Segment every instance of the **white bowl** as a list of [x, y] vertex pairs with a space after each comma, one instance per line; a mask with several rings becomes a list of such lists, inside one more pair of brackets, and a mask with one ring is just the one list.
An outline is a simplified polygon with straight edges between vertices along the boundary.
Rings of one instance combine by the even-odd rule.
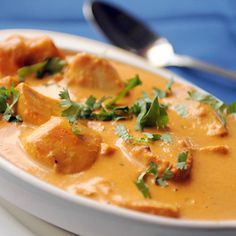
[[[197, 221], [167, 218], [155, 216], [107, 205], [82, 197], [73, 195], [57, 188], [23, 171], [1, 157], [0, 160], [0, 196], [13, 204], [38, 217], [48, 222], [63, 228], [74, 233], [86, 236], [141, 236], [169, 236], [173, 235], [178, 236], [185, 236], [189, 235], [194, 236], [217, 236], [221, 235], [228, 236], [236, 236], [236, 220], [228, 221]], [[0, 41], [12, 34], [16, 33], [28, 36], [34, 36], [46, 34], [51, 37], [60, 48], [71, 50], [89, 52], [124, 62], [164, 76], [169, 79], [174, 75], [169, 71], [152, 67], [144, 60], [136, 56], [118, 48], [88, 39], [72, 35], [47, 31], [18, 29], [0, 31]], [[173, 79], [190, 84], [175, 74]]]

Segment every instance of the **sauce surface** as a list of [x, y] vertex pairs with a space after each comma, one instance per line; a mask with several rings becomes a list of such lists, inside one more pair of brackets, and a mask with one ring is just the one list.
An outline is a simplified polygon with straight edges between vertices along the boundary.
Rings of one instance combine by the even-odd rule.
[[[114, 121], [86, 120], [77, 120], [86, 127], [85, 132], [95, 131], [96, 136], [91, 136], [91, 140], [85, 140], [85, 144], [97, 138], [102, 140], [96, 160], [91, 165], [79, 171], [72, 168], [59, 170], [56, 162], [52, 165], [35, 158], [32, 153], [41, 153], [39, 149], [45, 145], [44, 141], [50, 140], [51, 136], [44, 136], [43, 132], [50, 134], [49, 126], [42, 128], [45, 123], [50, 122], [57, 127], [56, 122], [67, 130], [67, 125], [56, 118], [61, 116], [52, 113], [49, 120], [37, 123], [23, 120], [22, 124], [3, 121], [0, 122], [0, 136], [2, 137], [0, 145], [0, 155], [21, 169], [68, 192], [91, 198], [99, 201], [153, 214], [158, 214], [167, 216], [191, 219], [216, 220], [236, 219], [236, 187], [235, 183], [236, 177], [236, 121], [234, 115], [226, 116], [227, 128], [223, 127], [212, 108], [208, 105], [189, 99], [188, 93], [192, 88], [175, 81], [172, 86], [170, 96], [159, 98], [159, 102], [169, 106], [167, 110], [169, 122], [165, 129], [157, 129], [157, 127], [145, 127], [142, 132], [134, 129], [137, 118]], [[73, 101], [80, 102], [92, 95], [100, 99], [103, 95], [115, 97], [117, 93], [115, 87], [110, 90], [97, 89], [100, 85], [93, 87], [84, 83], [79, 84], [69, 81], [70, 74], [67, 67], [73, 65], [76, 55], [66, 58], [68, 62], [62, 72], [52, 75], [48, 75], [41, 79], [37, 79], [34, 75], [30, 75], [25, 79], [24, 83], [35, 91], [56, 101], [60, 100], [58, 93], [67, 87]], [[134, 183], [141, 172], [148, 168], [147, 158], [145, 153], [151, 151], [154, 156], [159, 155], [161, 159], [175, 164], [176, 158], [181, 151], [186, 149], [191, 152], [192, 164], [190, 173], [186, 178], [179, 180], [171, 179], [167, 181], [168, 186], [164, 187], [153, 183], [153, 176], [148, 176], [145, 180], [151, 194], [151, 199], [145, 198]], [[118, 74], [123, 82], [137, 74], [143, 83], [131, 90], [128, 95], [119, 101], [120, 106], [130, 106], [142, 96], [142, 91], [146, 92], [149, 97], [153, 97], [152, 92], [154, 87], [165, 91], [167, 80], [157, 75], [129, 65], [109, 60], [109, 64]], [[143, 132], [163, 134], [168, 133], [172, 138], [171, 142], [164, 142], [160, 140], [146, 144], [128, 144], [117, 135], [115, 128], [119, 124], [125, 126], [132, 136], [141, 137]], [[180, 115], [175, 107], [180, 105], [185, 107], [185, 115]], [[64, 148], [61, 152], [69, 156], [70, 150]], [[82, 68], [86, 68], [89, 59], [84, 59]], [[42, 144], [38, 145], [34, 140], [42, 138]], [[74, 137], [69, 136], [68, 140], [74, 141]], [[96, 70], [90, 66], [88, 70]], [[95, 153], [91, 145], [89, 149]], [[123, 89], [118, 86], [118, 91]], [[15, 87], [21, 86], [22, 82]], [[25, 107], [24, 112], [29, 108]], [[67, 132], [63, 137], [67, 137]], [[36, 145], [34, 150], [31, 148]]]

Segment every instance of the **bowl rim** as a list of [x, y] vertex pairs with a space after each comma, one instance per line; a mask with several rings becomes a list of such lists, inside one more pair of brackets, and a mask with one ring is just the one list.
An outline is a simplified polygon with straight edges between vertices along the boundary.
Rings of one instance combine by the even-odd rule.
[[[91, 209], [126, 218], [145, 223], [153, 224], [168, 227], [176, 227], [198, 229], [236, 229], [236, 220], [199, 220], [177, 219], [166, 217], [147, 214], [103, 203], [81, 196], [75, 195], [46, 182], [30, 174], [8, 161], [2, 156], [0, 156], [0, 169], [6, 171], [13, 176], [26, 183], [56, 197], [69, 202], [85, 206]], [[33, 37], [31, 36], [47, 35], [52, 38], [59, 47], [64, 49], [77, 51], [81, 50], [103, 56], [132, 65], [136, 66], [167, 78], [173, 78], [180, 82], [191, 86], [205, 93], [208, 93], [206, 91], [187, 81], [183, 78], [165, 69], [155, 68], [142, 58], [124, 50], [107, 44], [79, 36], [70, 34], [44, 30], [26, 29], [11, 29], [7, 30], [0, 30], [0, 41], [13, 34], [20, 34]]]

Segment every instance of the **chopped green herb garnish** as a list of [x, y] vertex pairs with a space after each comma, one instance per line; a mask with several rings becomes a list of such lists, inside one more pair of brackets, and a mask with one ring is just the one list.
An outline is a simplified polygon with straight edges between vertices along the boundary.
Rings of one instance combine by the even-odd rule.
[[103, 108], [98, 112], [95, 112], [91, 113], [90, 119], [93, 120], [108, 121], [109, 121], [113, 120], [118, 119], [113, 111], [109, 111]]
[[165, 134], [161, 134], [160, 140], [167, 143], [171, 143], [172, 142], [172, 138], [171, 134], [167, 133], [163, 133]]
[[165, 181], [172, 179], [174, 175], [173, 172], [172, 172], [170, 167], [166, 168], [166, 169], [161, 177], [156, 179], [156, 183], [161, 186], [165, 186], [163, 187], [167, 186], [167, 182]]
[[231, 105], [228, 105], [210, 95], [201, 93], [197, 91], [189, 91], [188, 93], [191, 99], [208, 105], [212, 107], [215, 112], [217, 117], [221, 123], [225, 126], [226, 126], [225, 111], [227, 112], [228, 108]]
[[102, 108], [103, 101], [104, 102], [110, 97], [104, 96], [98, 100], [94, 105], [94, 109], [98, 109]]
[[217, 116], [221, 123], [225, 126], [226, 124], [224, 113], [225, 104], [221, 101], [218, 100], [212, 96], [211, 95], [203, 94], [197, 91], [189, 91], [188, 93], [192, 100], [198, 101], [202, 103], [207, 104], [212, 107], [215, 111]]
[[51, 75], [56, 73], [60, 72], [67, 63], [65, 60], [55, 57], [54, 58], [50, 58], [42, 62], [38, 63], [28, 66], [23, 67], [19, 69], [18, 69], [17, 73], [21, 81], [24, 81], [26, 77], [32, 74], [36, 74], [37, 79], [38, 78], [41, 78], [47, 74]]
[[155, 96], [159, 96], [157, 97], [162, 98], [167, 97], [167, 93], [166, 92], [161, 90], [157, 88], [153, 88], [153, 95]]
[[[18, 115], [15, 114], [14, 107], [18, 100], [20, 95], [18, 91], [12, 87], [8, 88], [2, 87], [0, 89], [0, 113], [4, 114], [3, 115], [3, 120], [11, 122], [11, 121], [15, 121], [17, 122], [22, 121], [22, 118]], [[10, 103], [8, 102], [11, 101]]]
[[171, 94], [172, 92], [172, 86], [174, 82], [174, 80], [173, 79], [169, 79], [166, 85], [165, 90], [165, 91], [162, 90], [158, 88], [154, 87], [153, 90], [153, 94], [154, 96], [158, 96], [160, 98], [164, 98]]
[[172, 172], [170, 167], [166, 168], [164, 172], [161, 177], [159, 177], [158, 168], [157, 164], [153, 162], [150, 162], [148, 168], [140, 174], [135, 182], [136, 185], [139, 190], [143, 195], [146, 198], [151, 198], [151, 195], [148, 187], [145, 182], [145, 178], [149, 175], [151, 174], [154, 178], [155, 182], [156, 185], [165, 186], [163, 187], [167, 186], [167, 181], [173, 178], [174, 176], [173, 172]]
[[232, 102], [234, 103], [229, 104], [227, 108], [227, 112], [228, 114], [232, 114], [236, 113], [236, 102]]
[[156, 134], [150, 133], [144, 132], [146, 133], [142, 133], [149, 139], [147, 140], [155, 141], [160, 140], [167, 143], [171, 143], [172, 142], [172, 138], [170, 134], [168, 133], [160, 134]]
[[182, 117], [186, 117], [187, 113], [188, 115], [187, 107], [186, 106], [182, 104], [179, 104], [174, 106], [174, 110]]
[[150, 162], [149, 164], [149, 168], [147, 170], [147, 174], [153, 174], [156, 179], [158, 176], [158, 171], [157, 164], [153, 162]]
[[167, 93], [170, 93], [168, 94], [172, 93], [172, 86], [174, 83], [174, 81], [172, 77], [171, 79], [169, 79], [166, 85], [166, 89]]
[[184, 151], [180, 153], [177, 158], [177, 169], [184, 170], [188, 169], [187, 168], [187, 167], [188, 151]]
[[225, 104], [222, 101], [218, 100], [212, 96], [210, 95], [201, 93], [197, 91], [189, 91], [188, 94], [192, 100], [198, 101], [202, 103], [210, 105], [210, 106], [215, 109], [219, 109]]
[[66, 64], [67, 66], [67, 64], [66, 60], [60, 59], [62, 58], [54, 57], [52, 58], [50, 58], [46, 60], [46, 63], [43, 69], [38, 71], [36, 75], [38, 77], [36, 78], [41, 78], [46, 74], [52, 75], [53, 74], [58, 73], [63, 69]]
[[163, 174], [162, 177], [164, 180], [168, 180], [172, 179], [174, 175], [173, 172], [172, 172], [170, 167], [168, 167]]
[[73, 134], [75, 134], [77, 136], [81, 135], [81, 131], [76, 125], [76, 124], [75, 122], [72, 126], [72, 129], [71, 127]]
[[144, 132], [143, 134], [147, 137], [145, 138], [147, 138], [152, 141], [160, 140], [161, 138], [161, 134], [156, 134]]
[[116, 126], [115, 131], [117, 135], [125, 141], [130, 141], [131, 144], [148, 144], [148, 143], [160, 140], [164, 142], [168, 143], [172, 142], [172, 138], [170, 134], [166, 133], [163, 134], [143, 133], [144, 136], [142, 137], [138, 137], [136, 138], [132, 136], [124, 125], [119, 124], [119, 125]]
[[96, 101], [96, 98], [93, 96], [88, 97], [85, 103], [80, 103], [72, 101], [67, 90], [66, 89], [62, 90], [59, 95], [61, 100], [60, 106], [65, 108], [62, 113], [62, 116], [67, 118], [70, 122], [70, 123], [74, 123], [76, 120], [81, 119], [95, 120], [108, 121], [122, 119], [130, 119], [129, 108], [126, 106], [119, 107], [115, 107], [110, 110], [109, 110], [102, 105], [102, 103], [108, 98], [103, 96], [100, 100]]
[[148, 187], [145, 182], [144, 178], [146, 174], [145, 172], [143, 173], [141, 173], [141, 174], [137, 179], [135, 182], [135, 184], [139, 191], [142, 193], [145, 198], [151, 198], [151, 195]]
[[110, 102], [106, 105], [107, 108], [111, 108], [121, 99], [127, 95], [129, 91], [137, 86], [142, 84], [142, 83], [138, 75], [136, 75], [136, 76], [128, 80], [126, 84], [124, 89]]
[[9, 94], [9, 90], [4, 87], [0, 87], [0, 113], [4, 113], [7, 107], [8, 98]]
[[148, 187], [145, 182], [145, 178], [148, 174], [152, 174], [156, 178], [158, 177], [158, 173], [157, 164], [153, 162], [151, 162], [150, 161], [149, 166], [145, 171], [140, 174], [135, 182], [135, 184], [139, 190], [143, 195], [146, 198], [151, 198], [151, 195]]
[[60, 104], [61, 106], [67, 108], [62, 112], [62, 116], [67, 118], [68, 119], [70, 123], [74, 123], [77, 119], [80, 114], [81, 107], [80, 109], [80, 104], [77, 103], [72, 101], [68, 92], [68, 90], [64, 89], [65, 90], [61, 91], [59, 95], [61, 100], [62, 100]]
[[18, 69], [17, 73], [21, 81], [24, 81], [26, 77], [32, 74], [36, 73], [41, 70], [43, 69], [47, 62], [45, 61], [43, 62], [42, 62], [28, 66], [23, 67], [19, 69]]
[[116, 134], [125, 141], [131, 140], [133, 138], [129, 133], [125, 126], [120, 124], [121, 125], [117, 125], [115, 129]]
[[90, 95], [87, 99], [85, 103], [88, 107], [88, 108], [93, 109], [96, 102], [96, 98], [94, 96]]
[[[145, 99], [140, 101], [139, 99], [139, 102], [140, 110], [139, 114], [137, 118], [136, 128], [137, 130], [141, 130], [145, 127], [153, 127], [162, 128], [166, 127], [167, 124], [169, 120], [168, 115], [166, 111], [166, 107], [161, 104], [159, 104], [158, 99], [158, 97], [154, 97], [154, 99], [150, 102]], [[138, 106], [138, 103], [135, 105]]]

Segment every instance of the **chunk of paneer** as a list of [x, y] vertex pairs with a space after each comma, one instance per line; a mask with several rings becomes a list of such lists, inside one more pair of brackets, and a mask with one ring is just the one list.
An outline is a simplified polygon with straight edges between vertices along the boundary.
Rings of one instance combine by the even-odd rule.
[[215, 145], [211, 146], [207, 146], [199, 148], [198, 150], [201, 151], [213, 152], [219, 154], [224, 154], [224, 155], [229, 153], [229, 146], [227, 145]]
[[16, 109], [17, 113], [21, 116], [24, 122], [28, 122], [32, 124], [39, 125], [46, 122], [47, 121], [52, 117], [50, 116], [59, 116], [61, 113], [61, 109], [59, 105], [59, 101], [43, 95], [38, 92], [25, 83], [21, 83], [15, 88], [20, 92], [20, 96], [17, 105]]
[[101, 155], [107, 156], [111, 156], [116, 150], [115, 148], [110, 145], [106, 143], [101, 143]]
[[95, 177], [95, 178], [77, 185], [71, 189], [73, 193], [80, 194], [87, 197], [98, 200], [102, 202], [111, 203], [118, 206], [125, 208], [131, 209], [137, 211], [151, 214], [172, 217], [179, 217], [179, 209], [173, 205], [160, 202], [153, 200], [140, 200], [138, 199], [134, 200], [128, 199], [121, 195], [116, 193], [117, 191], [115, 184], [106, 180], [101, 177]]
[[25, 66], [37, 63], [51, 57], [64, 57], [62, 53], [56, 47], [53, 42], [50, 38], [45, 36], [41, 37], [32, 38], [28, 38], [18, 35], [14, 35], [1, 42], [0, 43], [0, 77], [7, 75], [14, 75], [19, 68]]
[[81, 87], [98, 89], [111, 94], [115, 94], [119, 92], [124, 86], [124, 84], [115, 68], [108, 61], [108, 60], [84, 53], [78, 53], [68, 66], [67, 73], [66, 71], [66, 76], [68, 80], [69, 85], [81, 86]]
[[25, 63], [23, 58], [25, 57], [27, 49], [26, 45], [24, 41], [24, 38], [20, 36], [11, 36], [4, 41], [0, 43], [0, 77], [4, 76], [5, 75], [11, 75], [15, 74], [15, 73], [19, 67], [23, 66]]
[[105, 202], [107, 199], [109, 202], [110, 198], [110, 197], [113, 193], [113, 184], [109, 181], [99, 176], [97, 176], [87, 181], [80, 183], [70, 190], [72, 190], [72, 193], [80, 194], [81, 195]]
[[151, 214], [163, 216], [174, 217], [178, 217], [179, 215], [179, 209], [173, 205], [167, 204], [153, 200], [129, 200], [123, 199], [123, 198], [118, 196], [118, 198], [113, 198], [113, 203], [119, 206], [137, 211]]
[[27, 45], [29, 52], [27, 60], [28, 60], [28, 63], [33, 64], [34, 64], [49, 58], [56, 57], [64, 58], [64, 54], [57, 48], [52, 40], [52, 39], [47, 36], [40, 36], [42, 37], [30, 38], [27, 41]]
[[[149, 163], [152, 162], [156, 163], [158, 167], [158, 172], [160, 176], [169, 168], [173, 174], [172, 180], [177, 181], [184, 181], [190, 176], [193, 163], [193, 155], [192, 150], [190, 145], [189, 147], [186, 141], [184, 150], [188, 152], [186, 163], [186, 168], [180, 169], [177, 166], [177, 157], [183, 150], [182, 142], [178, 142], [168, 143], [162, 142], [161, 145], [152, 145], [152, 146], [140, 144], [141, 145], [135, 145], [125, 142], [121, 138], [116, 142], [116, 146], [121, 150], [124, 155], [124, 157], [128, 159], [132, 165], [136, 166], [140, 169], [144, 169], [148, 167]], [[175, 155], [171, 155], [172, 152]]]
[[34, 130], [30, 135], [26, 135], [22, 137], [21, 141], [25, 149], [30, 156], [39, 163], [59, 173], [64, 174], [71, 174], [80, 172], [89, 168], [96, 160], [99, 155], [100, 151], [101, 138], [96, 132], [78, 123], [77, 127], [80, 131], [80, 135], [77, 135], [72, 132], [72, 128], [68, 121], [64, 118], [58, 117], [52, 117], [49, 121]]
[[226, 127], [216, 118], [215, 119], [215, 120], [207, 126], [207, 135], [210, 136], [224, 136], [228, 134], [228, 131]]

